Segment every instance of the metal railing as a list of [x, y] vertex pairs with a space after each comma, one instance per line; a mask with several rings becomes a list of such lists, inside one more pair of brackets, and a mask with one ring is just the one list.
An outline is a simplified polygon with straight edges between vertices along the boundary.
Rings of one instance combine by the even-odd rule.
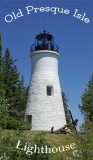
[[59, 52], [59, 48], [58, 45], [54, 44], [55, 45], [47, 44], [34, 44], [32, 45], [31, 46], [30, 51], [31, 53], [35, 51], [42, 50], [49, 50]]

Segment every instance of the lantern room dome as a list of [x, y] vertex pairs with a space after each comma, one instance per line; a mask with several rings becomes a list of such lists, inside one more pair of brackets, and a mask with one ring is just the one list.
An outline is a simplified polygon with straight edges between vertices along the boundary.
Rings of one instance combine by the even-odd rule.
[[44, 29], [43, 33], [38, 34], [35, 38], [35, 45], [34, 43], [31, 47], [31, 52], [37, 51], [40, 50], [49, 50], [58, 52], [58, 45], [55, 45], [54, 42], [54, 38], [51, 34], [47, 33], [46, 32]]
[[48, 33], [47, 34], [45, 30], [44, 29], [43, 33], [39, 34], [35, 37], [37, 40], [42, 41], [42, 39], [46, 39], [47, 41], [51, 41], [54, 37]]

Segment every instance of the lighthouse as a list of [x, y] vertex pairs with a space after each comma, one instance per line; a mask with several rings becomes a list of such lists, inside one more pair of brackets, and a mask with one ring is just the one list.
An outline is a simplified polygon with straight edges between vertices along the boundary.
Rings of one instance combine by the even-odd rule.
[[29, 89], [28, 97], [27, 102], [25, 114], [25, 120], [27, 120], [30, 124], [31, 122], [32, 130], [39, 130], [50, 131], [53, 126], [56, 130], [57, 129], [65, 125], [66, 124], [66, 120], [65, 115], [63, 103], [61, 94], [61, 90], [58, 73], [58, 57], [59, 59], [58, 45], [55, 45], [54, 42], [54, 38], [51, 34], [47, 33], [44, 29], [43, 33], [38, 34], [35, 38], [35, 45], [34, 43], [31, 47], [31, 51], [30, 55], [31, 59], [31, 81]]

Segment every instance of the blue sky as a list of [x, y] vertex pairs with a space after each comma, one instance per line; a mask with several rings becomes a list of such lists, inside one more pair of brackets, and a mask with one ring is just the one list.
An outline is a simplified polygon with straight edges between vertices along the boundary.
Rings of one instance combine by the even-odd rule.
[[[6, 48], [9, 48], [12, 57], [17, 60], [16, 64], [17, 64], [20, 75], [24, 74], [24, 85], [27, 86], [30, 84], [31, 72], [30, 48], [30, 47], [34, 42], [34, 37], [38, 34], [44, 30], [44, 25], [47, 32], [52, 34], [55, 38], [55, 44], [59, 44], [59, 55], [60, 53], [59, 62], [59, 77], [62, 90], [66, 95], [69, 100], [68, 104], [69, 108], [72, 112], [74, 118], [79, 118], [78, 128], [83, 121], [83, 117], [80, 112], [78, 108], [78, 104], [81, 104], [80, 96], [83, 94], [87, 84], [90, 77], [93, 72], [93, 0], [50, 0], [27, 0], [29, 1], [20, 0], [8, 1], [10, 0], [4, 1], [0, 0], [0, 31], [2, 35], [3, 55]], [[25, 7], [32, 6], [35, 8], [46, 7], [56, 7], [70, 10], [70, 14], [65, 14], [61, 13], [53, 14], [53, 12], [41, 12], [39, 11], [35, 14], [33, 10], [29, 16]], [[19, 18], [13, 20], [12, 22], [8, 23], [4, 20], [5, 16], [13, 12], [16, 14], [18, 13], [18, 9], [21, 9], [23, 16]], [[77, 18], [73, 17], [76, 8], [78, 10], [78, 14], [82, 14], [82, 17], [86, 13], [85, 18], [89, 18], [91, 22], [87, 23]]]

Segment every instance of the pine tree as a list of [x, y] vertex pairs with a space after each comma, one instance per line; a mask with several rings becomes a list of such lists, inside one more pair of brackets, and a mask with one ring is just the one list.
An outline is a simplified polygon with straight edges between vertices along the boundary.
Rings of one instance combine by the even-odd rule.
[[81, 96], [82, 104], [83, 105], [79, 105], [79, 107], [81, 111], [84, 116], [85, 119], [89, 119], [92, 123], [93, 121], [93, 74], [92, 74], [90, 79], [87, 85], [87, 89], [85, 89], [85, 91], [83, 95]]
[[3, 47], [2, 49], [1, 38], [1, 32], [0, 34], [0, 104], [4, 103], [3, 102], [4, 97], [5, 98], [4, 96], [5, 92], [4, 91], [4, 87], [3, 74], [2, 69], [3, 71], [3, 66], [2, 55], [2, 51]]
[[27, 88], [25, 87], [24, 86], [24, 78], [22, 74], [22, 78], [18, 85], [18, 94], [16, 96], [16, 102], [17, 112], [18, 110], [17, 115], [17, 119], [22, 120], [24, 119], [25, 109], [27, 101], [28, 91], [28, 86]]
[[1, 37], [1, 33], [0, 36], [0, 126], [4, 128], [6, 124], [6, 122], [9, 116], [8, 113], [8, 108], [9, 104], [8, 104], [6, 99], [5, 98], [4, 82], [3, 77], [3, 64], [2, 55], [2, 51], [3, 47], [2, 49]]
[[19, 80], [19, 73], [15, 64], [16, 60], [13, 60], [13, 59], [10, 55], [9, 49], [8, 48], [6, 49], [4, 57], [2, 59], [2, 50], [1, 37], [1, 33], [0, 36], [0, 121], [0, 125], [4, 125], [6, 120], [10, 116], [14, 118], [19, 120], [23, 120], [24, 118], [25, 108], [27, 99], [28, 89], [27, 90], [24, 86], [24, 78], [22, 74], [22, 80]]
[[8, 47], [5, 52], [5, 54], [3, 58], [4, 71], [3, 73], [4, 77], [5, 91], [5, 96], [9, 103], [10, 104], [9, 111], [10, 116], [12, 116], [14, 118], [18, 119], [18, 115], [20, 114], [18, 110], [19, 110], [20, 106], [19, 100], [20, 102], [19, 89], [19, 83], [20, 85], [19, 74], [17, 68], [17, 66], [15, 64], [16, 60], [12, 60], [14, 59], [10, 56], [10, 53]]
[[65, 110], [66, 120], [67, 124], [71, 122], [71, 119], [69, 113], [67, 112], [68, 108], [69, 107], [67, 103], [68, 102], [68, 98], [67, 100], [66, 96], [64, 92], [62, 92], [62, 96], [64, 109]]
[[12, 59], [14, 58], [11, 58], [10, 53], [8, 47], [5, 52], [4, 59], [3, 57], [4, 71], [4, 81], [6, 93], [5, 94], [6, 98], [9, 99], [14, 96], [16, 95], [17, 91], [17, 86], [19, 82], [19, 74], [17, 70], [17, 67], [14, 63], [17, 61]]
[[10, 104], [9, 111], [10, 116], [11, 116], [16, 119], [19, 120], [20, 120], [24, 119], [24, 115], [26, 103], [27, 97], [25, 94], [26, 92], [26, 88], [24, 86], [24, 78], [22, 74], [22, 78], [23, 79], [19, 80], [19, 74], [17, 68], [17, 66], [15, 64], [16, 60], [13, 60], [13, 58], [11, 58], [10, 53], [8, 47], [5, 52], [4, 59], [3, 57], [4, 71], [4, 76], [5, 90], [5, 92], [6, 90], [5, 95], [8, 100], [9, 104]]

